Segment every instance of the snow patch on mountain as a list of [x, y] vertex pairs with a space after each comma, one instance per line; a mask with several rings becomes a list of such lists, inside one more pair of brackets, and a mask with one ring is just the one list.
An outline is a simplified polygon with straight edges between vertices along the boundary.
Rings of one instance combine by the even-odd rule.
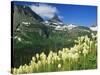
[[77, 27], [77, 26], [73, 24], [69, 24], [67, 27], [69, 30], [73, 28]]
[[93, 31], [97, 31], [98, 27], [97, 26], [95, 27], [91, 27], [89, 28]]

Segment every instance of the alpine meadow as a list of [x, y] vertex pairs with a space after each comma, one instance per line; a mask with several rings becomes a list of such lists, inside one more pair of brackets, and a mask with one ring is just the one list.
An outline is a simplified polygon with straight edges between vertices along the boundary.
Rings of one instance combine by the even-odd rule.
[[95, 6], [76, 5], [66, 4], [43, 3], [35, 2], [11, 1], [11, 15], [12, 27], [11, 34], [12, 40], [11, 38], [12, 43], [11, 58], [12, 56], [11, 69], [11, 73], [16, 75], [17, 74], [39, 73], [44, 72], [49, 72], [64, 71], [83, 70], [93, 69], [97, 69], [97, 22], [97, 7]]

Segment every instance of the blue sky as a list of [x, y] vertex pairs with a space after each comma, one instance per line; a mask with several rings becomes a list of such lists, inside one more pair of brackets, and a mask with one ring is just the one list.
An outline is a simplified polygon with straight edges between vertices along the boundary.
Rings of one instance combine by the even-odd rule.
[[97, 16], [97, 10], [95, 6], [87, 6], [73, 5], [66, 5], [68, 6], [64, 5], [61, 5], [57, 6], [58, 10], [62, 12], [59, 13], [59, 16], [61, 14], [64, 18], [61, 19], [66, 23], [70, 23], [69, 24], [71, 23], [79, 25], [85, 25], [85, 26], [89, 25], [89, 26], [93, 24], [96, 24]]
[[94, 24], [96, 24], [97, 20], [97, 7], [95, 6], [90, 6], [76, 5], [62, 4], [58, 4], [44, 3], [39, 3], [25, 2], [14, 2], [17, 4], [23, 5], [27, 5], [31, 7], [31, 9], [41, 16], [41, 17], [45, 18], [49, 17], [47, 18], [52, 18], [55, 13], [57, 14], [62, 21], [66, 24], [73, 24], [85, 26], [90, 26]]

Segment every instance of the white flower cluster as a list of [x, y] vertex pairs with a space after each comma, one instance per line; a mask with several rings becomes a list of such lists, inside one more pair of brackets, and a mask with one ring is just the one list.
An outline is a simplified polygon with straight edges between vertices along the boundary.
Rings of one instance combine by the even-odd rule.
[[52, 71], [53, 68], [53, 71], [62, 70], [68, 70], [63, 68], [67, 67], [71, 67], [70, 66], [66, 66], [63, 64], [66, 64], [67, 65], [70, 60], [70, 63], [77, 63], [80, 59], [81, 61], [81, 57], [80, 56], [86, 57], [87, 55], [93, 51], [95, 50], [93, 49], [94, 47], [96, 51], [96, 37], [93, 33], [92, 36], [92, 38], [91, 39], [87, 36], [78, 37], [78, 40], [75, 40], [76, 44], [71, 48], [64, 48], [61, 50], [60, 50], [57, 52], [50, 51], [50, 54], [49, 52], [48, 56], [43, 52], [40, 54], [37, 53], [36, 56], [32, 57], [32, 59], [30, 63], [28, 64], [30, 65], [26, 65], [26, 64], [22, 66], [21, 66], [18, 68], [13, 68], [12, 71], [13, 74], [29, 73], [35, 72], [39, 72]]

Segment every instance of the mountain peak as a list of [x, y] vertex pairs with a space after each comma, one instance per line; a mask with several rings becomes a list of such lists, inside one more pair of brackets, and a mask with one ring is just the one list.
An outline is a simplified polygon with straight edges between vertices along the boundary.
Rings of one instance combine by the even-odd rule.
[[53, 16], [54, 17], [49, 20], [51, 22], [62, 22], [59, 18], [57, 14], [56, 14]]
[[56, 13], [52, 19], [54, 20], [58, 20], [57, 21], [61, 22], [61, 21]]

